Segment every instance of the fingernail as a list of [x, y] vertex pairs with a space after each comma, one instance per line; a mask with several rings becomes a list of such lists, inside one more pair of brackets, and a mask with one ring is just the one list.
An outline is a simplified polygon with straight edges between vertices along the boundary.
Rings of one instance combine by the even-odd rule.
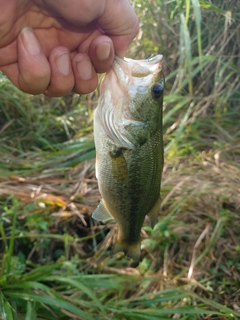
[[56, 60], [56, 65], [58, 69], [59, 72], [64, 75], [68, 75], [70, 72], [70, 57], [68, 52], [63, 52], [57, 56], [55, 62]]
[[111, 44], [108, 42], [104, 42], [106, 43], [99, 44], [96, 48], [96, 53], [99, 60], [105, 60], [109, 57], [111, 48]]
[[41, 49], [38, 40], [35, 35], [31, 27], [26, 27], [22, 29], [21, 34], [22, 41], [25, 48], [28, 53], [33, 56], [39, 54]]
[[85, 59], [82, 60], [78, 62], [77, 63], [77, 70], [80, 77], [81, 78], [84, 80], [89, 80], [92, 76], [92, 65], [90, 61]]

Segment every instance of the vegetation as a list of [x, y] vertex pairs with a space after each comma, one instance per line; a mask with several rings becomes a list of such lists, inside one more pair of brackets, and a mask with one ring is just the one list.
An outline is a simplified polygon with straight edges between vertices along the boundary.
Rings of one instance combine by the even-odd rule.
[[116, 239], [116, 226], [112, 224], [98, 224], [91, 219], [91, 214], [100, 199], [94, 172], [94, 148], [92, 132], [92, 114], [97, 102], [98, 92], [84, 96], [70, 95], [60, 99], [52, 99], [41, 96], [35, 97], [19, 92], [2, 74], [0, 80], [0, 295], [0, 320], [64, 319], [126, 319], [130, 320], [159, 319], [240, 319], [240, 161], [240, 133], [239, 129], [240, 111], [240, 9], [238, 0], [227, 1], [181, 0], [164, 1], [160, 0], [135, 0], [133, 4], [140, 19], [142, 29], [127, 55], [133, 58], [142, 58], [161, 52], [165, 60], [166, 90], [164, 103], [165, 163], [162, 185], [162, 204], [158, 223], [152, 231], [147, 220], [142, 232], [142, 258], [138, 269], [130, 268], [128, 260], [121, 254], [110, 255]]

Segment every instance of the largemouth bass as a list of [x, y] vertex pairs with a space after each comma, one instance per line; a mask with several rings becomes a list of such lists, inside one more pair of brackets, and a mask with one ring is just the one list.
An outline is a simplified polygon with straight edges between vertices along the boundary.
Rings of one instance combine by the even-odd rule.
[[146, 215], [150, 217], [151, 227], [155, 225], [160, 206], [160, 186], [163, 164], [162, 115], [162, 111], [164, 84], [164, 77], [162, 69], [162, 54], [146, 60], [123, 59], [116, 57], [111, 70], [105, 76], [101, 84], [99, 102], [94, 115], [94, 135], [96, 150], [96, 174], [102, 199], [99, 205], [93, 213], [93, 218], [100, 221], [106, 221], [110, 219], [115, 219], [119, 227], [118, 238], [115, 248], [114, 253], [122, 251], [133, 260], [133, 265], [137, 265], [140, 259], [141, 229]]

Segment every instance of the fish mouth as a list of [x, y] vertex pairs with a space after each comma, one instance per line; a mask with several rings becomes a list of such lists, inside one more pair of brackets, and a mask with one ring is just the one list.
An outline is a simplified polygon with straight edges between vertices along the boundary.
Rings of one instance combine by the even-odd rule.
[[127, 99], [134, 96], [136, 93], [141, 94], [145, 94], [149, 87], [158, 82], [164, 78], [162, 71], [162, 66], [163, 56], [159, 54], [144, 60], [136, 60], [125, 58], [123, 59], [117, 56], [116, 55], [111, 69], [107, 73], [101, 83], [100, 90], [102, 92], [108, 93], [109, 99], [112, 103], [112, 105], [117, 105], [118, 101]]
[[[149, 75], [153, 75], [157, 73], [161, 70], [162, 70], [162, 65], [163, 55], [158, 54], [160, 55], [151, 56], [150, 58], [142, 60], [136, 60], [125, 58], [124, 60], [117, 56], [115, 56], [115, 62], [113, 65], [113, 69], [118, 77], [120, 78], [122, 77], [121, 72], [125, 72], [133, 77], [141, 78], [145, 77]], [[120, 66], [122, 70], [121, 70], [116, 66], [118, 65]]]
[[162, 64], [163, 56], [159, 54], [148, 59], [142, 60], [136, 60], [125, 58], [124, 60], [117, 56], [116, 56], [112, 67], [112, 71], [115, 75], [117, 81], [122, 88], [128, 88], [132, 85], [142, 85], [148, 86], [159, 78], [159, 76], [162, 71]]

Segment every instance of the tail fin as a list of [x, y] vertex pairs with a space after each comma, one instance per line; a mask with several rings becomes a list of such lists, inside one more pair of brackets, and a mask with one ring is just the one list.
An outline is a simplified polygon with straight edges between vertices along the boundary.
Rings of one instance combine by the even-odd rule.
[[124, 252], [127, 257], [133, 260], [133, 263], [130, 265], [133, 267], [137, 267], [139, 263], [141, 250], [140, 246], [141, 244], [141, 240], [138, 241], [134, 243], [126, 243], [128, 242], [118, 240], [115, 246], [114, 251], [113, 253]]

